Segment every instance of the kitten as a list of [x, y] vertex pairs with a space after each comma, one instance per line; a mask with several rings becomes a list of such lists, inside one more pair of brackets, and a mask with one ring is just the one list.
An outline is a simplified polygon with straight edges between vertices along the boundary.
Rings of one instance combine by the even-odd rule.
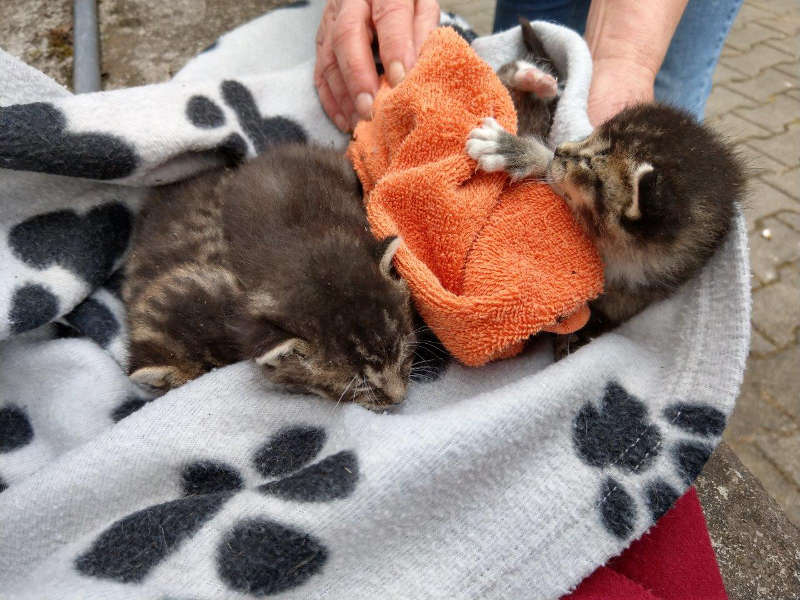
[[500, 67], [496, 73], [509, 92], [518, 118], [518, 135], [523, 136], [535, 136], [541, 140], [545, 140], [550, 131], [555, 110], [564, 82], [553, 62], [547, 54], [542, 44], [528, 20], [520, 16], [519, 20], [526, 53], [520, 60], [515, 60]]
[[153, 191], [137, 221], [123, 292], [128, 311], [131, 343], [131, 379], [162, 390], [178, 386], [214, 368], [249, 358], [261, 365], [267, 378], [293, 390], [313, 393], [338, 401], [353, 401], [372, 409], [400, 402], [406, 394], [415, 340], [409, 292], [405, 283], [394, 275], [390, 264], [400, 241], [396, 238], [375, 241], [368, 226], [359, 182], [346, 157], [332, 150], [299, 144], [273, 148], [235, 170], [216, 171]]
[[745, 176], [741, 162], [717, 135], [682, 110], [651, 102], [627, 108], [595, 129], [585, 140], [560, 144], [553, 152], [541, 141], [545, 135], [518, 137], [503, 130], [493, 118], [484, 119], [483, 126], [471, 131], [466, 150], [484, 171], [507, 171], [513, 182], [527, 177], [544, 178], [565, 201], [582, 227], [595, 243], [605, 263], [605, 290], [601, 296], [589, 304], [593, 314], [588, 325], [578, 333], [558, 339], [556, 353], [560, 355], [637, 314], [654, 301], [665, 298], [698, 272], [722, 243], [730, 229], [735, 210], [745, 191]]

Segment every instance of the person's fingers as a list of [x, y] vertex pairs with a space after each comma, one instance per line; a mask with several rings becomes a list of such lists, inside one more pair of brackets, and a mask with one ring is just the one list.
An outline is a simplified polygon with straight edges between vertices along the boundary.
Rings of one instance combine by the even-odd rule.
[[415, 5], [414, 24], [414, 41], [415, 59], [419, 52], [422, 45], [427, 37], [439, 24], [441, 11], [437, 0], [417, 0]]
[[373, 98], [378, 86], [378, 78], [372, 53], [371, 44], [373, 36], [370, 5], [367, 0], [344, 0], [341, 9], [337, 15], [333, 25], [332, 46], [343, 82], [346, 87], [350, 101], [362, 118], [370, 118]]
[[[331, 68], [324, 73], [325, 80], [333, 96], [339, 105], [340, 113], [344, 120], [346, 126], [345, 130], [350, 129], [350, 125], [353, 121], [355, 111], [353, 102], [349, 94], [348, 89], [341, 72], [338, 67], [338, 63], [334, 63]], [[335, 123], [338, 119], [334, 117]], [[336, 126], [340, 126], [339, 121]]]
[[326, 75], [332, 69], [338, 69], [335, 56], [333, 52], [331, 40], [333, 23], [338, 9], [339, 0], [329, 0], [324, 11], [316, 36], [316, 60], [314, 70], [314, 83], [318, 91], [318, 95], [323, 108], [326, 113], [342, 131], [347, 130], [348, 122], [343, 113], [338, 100], [331, 90], [326, 79]]
[[339, 106], [326, 81], [323, 79], [321, 84], [317, 87], [319, 99], [325, 111], [330, 117], [338, 128], [344, 132], [349, 130], [349, 125], [348, 121], [344, 116]]
[[373, 0], [372, 15], [372, 20], [375, 26], [379, 43], [380, 56], [390, 85], [395, 86], [404, 78], [407, 71], [415, 62], [414, 0]]

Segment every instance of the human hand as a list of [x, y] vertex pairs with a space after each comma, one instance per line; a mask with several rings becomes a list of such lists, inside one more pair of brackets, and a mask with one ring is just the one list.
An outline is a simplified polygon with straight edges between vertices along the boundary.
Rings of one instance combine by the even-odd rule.
[[648, 68], [629, 60], [608, 58], [594, 61], [593, 74], [588, 101], [588, 114], [591, 124], [596, 127], [610, 118], [627, 106], [638, 103], [653, 101], [655, 74]]
[[371, 45], [377, 34], [380, 56], [389, 83], [393, 86], [400, 82], [415, 62], [422, 44], [430, 32], [438, 25], [440, 12], [437, 0], [328, 0], [316, 37], [316, 60], [314, 79], [321, 103], [326, 113], [343, 132], [354, 127], [358, 120], [370, 118], [373, 100], [378, 88], [378, 77], [374, 62]]

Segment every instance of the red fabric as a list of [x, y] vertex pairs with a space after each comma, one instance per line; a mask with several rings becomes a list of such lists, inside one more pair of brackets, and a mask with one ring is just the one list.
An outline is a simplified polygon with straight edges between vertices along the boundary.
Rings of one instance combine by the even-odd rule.
[[626, 600], [728, 600], [707, 531], [704, 517], [695, 489], [691, 488], [657, 524], [640, 539], [634, 542], [625, 552], [594, 572], [582, 582], [577, 589], [561, 600], [599, 600], [603, 599]]

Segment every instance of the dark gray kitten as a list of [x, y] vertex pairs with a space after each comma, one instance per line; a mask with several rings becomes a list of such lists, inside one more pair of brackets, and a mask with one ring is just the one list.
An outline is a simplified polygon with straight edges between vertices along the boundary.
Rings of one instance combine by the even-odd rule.
[[[725, 239], [745, 189], [744, 167], [732, 151], [711, 129], [699, 123], [684, 111], [654, 102], [627, 108], [595, 129], [585, 140], [561, 144], [553, 151], [542, 142], [548, 131], [520, 129], [519, 137], [504, 131], [494, 119], [485, 118], [483, 126], [471, 132], [466, 149], [484, 171], [508, 171], [513, 181], [529, 177], [545, 179], [564, 200], [599, 250], [605, 265], [605, 290], [599, 298], [589, 304], [593, 314], [586, 328], [557, 342], [557, 356], [632, 317], [654, 301], [665, 298], [699, 271]], [[514, 65], [500, 68], [515, 71], [510, 83], [541, 76], [525, 74], [539, 65]], [[536, 103], [515, 101], [517, 110], [539, 110]], [[519, 118], [520, 126], [537, 120], [523, 114]], [[533, 33], [529, 25], [523, 23], [526, 44]]]
[[402, 401], [406, 391], [415, 340], [409, 292], [404, 282], [392, 274], [391, 264], [399, 239], [375, 240], [368, 226], [359, 182], [346, 157], [332, 150], [299, 144], [277, 147], [234, 170], [211, 172], [187, 181], [156, 189], [145, 205], [137, 223], [123, 291], [128, 311], [131, 345], [130, 371], [132, 380], [160, 389], [174, 388], [213, 368], [252, 358], [271, 381], [338, 401], [353, 401], [373, 409]]

